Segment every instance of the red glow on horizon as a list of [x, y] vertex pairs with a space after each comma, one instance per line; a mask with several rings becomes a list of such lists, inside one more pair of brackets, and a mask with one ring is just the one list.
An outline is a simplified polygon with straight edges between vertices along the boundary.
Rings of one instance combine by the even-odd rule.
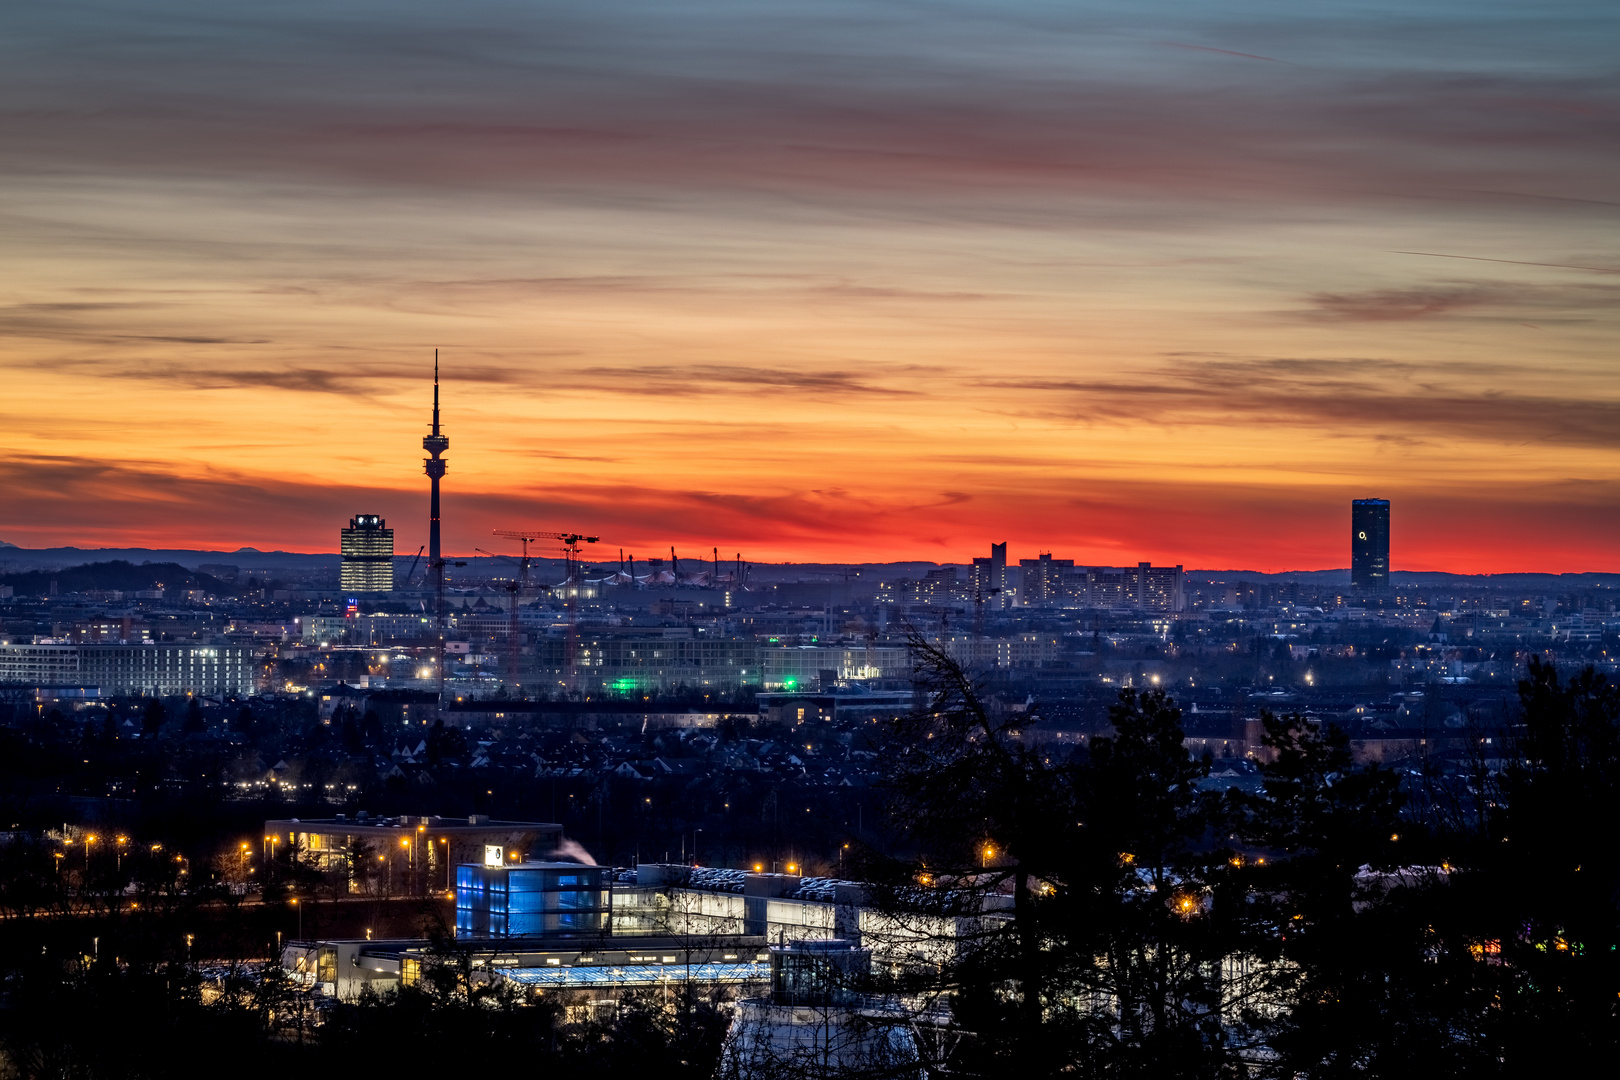
[[[577, 489], [563, 493], [567, 501], [534, 508], [507, 497], [464, 493], [446, 494], [446, 553], [474, 555], [474, 548], [502, 549], [492, 530], [519, 524], [591, 530], [604, 539], [588, 552], [588, 562], [616, 562], [620, 548], [638, 560], [667, 556], [673, 544], [683, 561], [709, 562], [717, 546], [722, 563], [855, 563], [928, 562], [965, 564], [988, 553], [990, 543], [1007, 541], [1012, 562], [1045, 552], [1086, 565], [1119, 565], [1145, 561], [1202, 570], [1237, 570], [1268, 573], [1346, 568], [1349, 561], [1349, 494], [1334, 502], [1282, 492], [1180, 493], [1182, 506], [1170, 510], [1156, 497], [1143, 506], [1099, 498], [1065, 516], [1010, 500], [967, 500], [920, 517], [909, 507], [865, 506], [857, 519], [836, 501], [797, 500], [800, 510], [783, 518], [760, 516], [772, 500], [726, 506], [653, 491], [616, 494]], [[221, 515], [196, 504], [177, 514], [174, 505], [131, 496], [121, 509], [120, 524], [83, 522], [74, 527], [26, 523], [15, 514], [3, 540], [29, 547], [132, 548], [204, 550], [228, 554], [242, 547], [313, 554], [336, 553], [338, 530], [354, 512], [382, 513], [396, 532], [396, 554], [409, 557], [426, 538], [426, 492], [331, 490], [300, 504], [298, 490], [281, 493], [274, 513]], [[1467, 574], [1607, 572], [1616, 569], [1613, 545], [1583, 539], [1613, 533], [1615, 511], [1606, 506], [1552, 505], [1511, 513], [1497, 500], [1394, 498], [1392, 561], [1394, 570]], [[242, 492], [249, 500], [265, 491]]]

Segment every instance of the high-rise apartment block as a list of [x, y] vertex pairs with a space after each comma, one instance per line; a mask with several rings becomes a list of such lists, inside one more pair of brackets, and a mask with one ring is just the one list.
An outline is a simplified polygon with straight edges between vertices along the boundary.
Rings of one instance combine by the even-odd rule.
[[341, 530], [341, 588], [348, 593], [392, 592], [394, 585], [394, 534], [381, 516], [361, 514], [352, 518], [347, 528]]
[[1018, 597], [1018, 605], [1028, 607], [1068, 607], [1169, 612], [1186, 611], [1183, 566], [1155, 566], [1147, 562], [1122, 567], [1078, 566], [1070, 559], [1056, 559], [1045, 553], [1037, 558], [1020, 560], [1022, 580]]
[[1058, 606], [1064, 596], [1063, 581], [1065, 572], [1074, 568], [1073, 559], [1054, 559], [1050, 553], [1042, 553], [1035, 559], [1020, 559], [1019, 564], [1021, 570], [1020, 600], [1025, 606], [1044, 607]]
[[1382, 593], [1391, 589], [1390, 570], [1390, 501], [1385, 499], [1353, 499], [1351, 529], [1351, 585], [1358, 591]]
[[1101, 566], [1079, 566], [1063, 570], [1062, 594], [1065, 605], [1084, 608], [1119, 609], [1165, 612], [1180, 612], [1186, 609], [1183, 566], [1155, 566], [1148, 562], [1140, 562], [1134, 566], [1113, 567]]

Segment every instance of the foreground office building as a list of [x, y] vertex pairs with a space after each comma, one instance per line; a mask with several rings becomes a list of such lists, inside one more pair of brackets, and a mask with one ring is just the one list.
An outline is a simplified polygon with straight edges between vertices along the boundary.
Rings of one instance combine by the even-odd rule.
[[1382, 593], [1390, 590], [1390, 501], [1383, 499], [1370, 498], [1353, 500], [1351, 530], [1351, 583], [1353, 588], [1359, 591]]

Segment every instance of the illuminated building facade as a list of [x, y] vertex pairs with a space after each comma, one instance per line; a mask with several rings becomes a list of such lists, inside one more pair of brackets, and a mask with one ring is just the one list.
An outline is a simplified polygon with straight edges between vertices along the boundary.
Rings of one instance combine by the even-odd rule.
[[394, 534], [381, 516], [362, 514], [352, 517], [348, 527], [341, 530], [341, 588], [348, 593], [392, 592], [394, 585]]
[[871, 953], [846, 940], [790, 940], [769, 947], [771, 988], [770, 996], [738, 1001], [722, 1047], [719, 1074], [739, 1080], [766, 1080], [803, 1071], [805, 1062], [814, 1062], [818, 1075], [871, 1075], [903, 1080], [919, 1080], [924, 1076], [915, 1035], [908, 1024], [894, 1022], [908, 1015], [897, 1003], [861, 993], [870, 979]]
[[491, 848], [482, 864], [463, 864], [456, 867], [456, 936], [477, 938], [542, 936], [556, 934], [603, 934], [611, 929], [612, 895], [609, 868], [562, 862], [517, 862], [504, 865], [500, 848]]
[[[604, 634], [581, 635], [577, 643], [575, 675], [580, 690], [619, 693], [670, 690], [682, 685], [692, 687], [758, 685], [762, 682], [761, 644], [749, 639], [698, 637], [672, 638]], [[543, 683], [566, 678], [566, 641], [552, 636], [538, 641], [534, 648], [534, 676]]]
[[1026, 606], [1045, 607], [1058, 606], [1063, 597], [1063, 578], [1065, 571], [1072, 570], [1075, 562], [1071, 559], [1054, 559], [1050, 553], [1042, 553], [1035, 559], [1020, 559], [1021, 575], [1020, 600]]
[[255, 692], [256, 652], [249, 646], [173, 644], [130, 645], [20, 644], [0, 646], [0, 683], [35, 686], [67, 684], [98, 687], [103, 696], [206, 694], [247, 695]]
[[1155, 566], [1148, 562], [1122, 567], [1076, 566], [1069, 560], [1052, 560], [1038, 564], [1036, 560], [1024, 560], [1024, 594], [1032, 605], [1129, 610], [1173, 613], [1187, 610], [1183, 566]]

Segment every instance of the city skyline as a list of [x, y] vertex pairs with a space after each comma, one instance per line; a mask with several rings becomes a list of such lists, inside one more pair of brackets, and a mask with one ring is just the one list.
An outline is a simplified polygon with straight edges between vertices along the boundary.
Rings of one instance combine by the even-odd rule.
[[[1388, 577], [1394, 570], [1391, 559], [1390, 500], [1358, 498], [1351, 500], [1351, 531], [1349, 568], [1352, 586], [1359, 590], [1383, 591], [1388, 588]], [[428, 575], [438, 573], [445, 566], [445, 559], [441, 554], [441, 480], [448, 470], [440, 455], [449, 448], [449, 440], [441, 431], [439, 360], [435, 349], [433, 372], [431, 422], [428, 435], [422, 438], [422, 447], [431, 454], [431, 458], [423, 459], [425, 475], [429, 478], [429, 492], [426, 541], [411, 565], [418, 563], [424, 550], [428, 553]], [[369, 534], [368, 530], [378, 530], [378, 536], [385, 535], [389, 562], [397, 557], [393, 550], [393, 530], [384, 528], [384, 520], [381, 516], [361, 514], [351, 518], [346, 529], [341, 530], [340, 550], [343, 564], [344, 588], [362, 591], [390, 591], [391, 586], [380, 583], [361, 585], [361, 572], [351, 567], [351, 562], [359, 558], [362, 547], [370, 552], [367, 542], [355, 538]], [[999, 557], [1005, 563], [1008, 541], [991, 545], [992, 556], [988, 558], [972, 556], [959, 560], [944, 557], [933, 560], [945, 565], [969, 566], [976, 575], [980, 564], [990, 565]], [[831, 563], [897, 563], [917, 560], [895, 559], [836, 560], [824, 560]], [[1365, 516], [1369, 511], [1381, 515], [1377, 521], [1377, 535], [1369, 541], [1370, 520]], [[1052, 558], [1052, 549], [1048, 546], [1037, 543], [1034, 548], [1040, 552], [1039, 561]], [[1339, 567], [1292, 567], [1280, 572], [1297, 571], [1308, 572]], [[1245, 570], [1254, 568], [1234, 565], [1227, 567], [1208, 566], [1208, 570]], [[788, 566], [796, 562], [815, 562], [819, 560], [788, 560], [780, 560]], [[385, 572], [390, 582], [394, 574], [391, 565]], [[1075, 559], [1062, 559], [1062, 563], [1072, 567]], [[240, 551], [260, 550], [245, 544]], [[1426, 568], [1409, 568], [1408, 572], [1424, 572]], [[1369, 575], [1383, 584], [1369, 584]], [[1036, 563], [1036, 559], [1023, 559], [1025, 565]], [[475, 551], [487, 554], [484, 549], [475, 547]], [[740, 567], [742, 555], [738, 552], [737, 559]], [[1261, 572], [1278, 573], [1273, 568]], [[1382, 511], [1372, 511], [1371, 507], [1379, 507]], [[661, 562], [661, 558], [653, 557], [655, 562]], [[620, 562], [627, 557], [621, 553]], [[676, 555], [672, 545], [670, 554]], [[1182, 572], [1179, 564], [1175, 572]], [[84, 549], [88, 553], [97, 549]]]
[[1348, 500], [1371, 491], [1395, 500], [1394, 569], [1487, 572], [1610, 570], [1620, 513], [1620, 375], [1614, 368], [1613, 142], [1605, 136], [1614, 12], [1426, 4], [1403, 13], [1305, 12], [1257, 4], [1189, 14], [1145, 7], [940, 9], [920, 33], [913, 13], [822, 3], [791, 12], [698, 3], [623, 14], [538, 7], [237, 10], [215, 22], [183, 2], [138, 15], [88, 5], [8, 14], [5, 117], [4, 344], [12, 473], [0, 538], [19, 545], [329, 549], [332, 526], [363, 507], [397, 523], [402, 551], [425, 542], [423, 386], [434, 347], [444, 351], [444, 406], [457, 450], [444, 492], [445, 550], [468, 553], [498, 527], [583, 528], [640, 554], [719, 543], [756, 561], [969, 560], [992, 538], [1097, 564], [1150, 561], [1271, 571], [1343, 566]]
[[1620, 139], [1620, 6], [1579, 2], [1180, 0], [462, 0], [64, 0], [0, 8], [0, 403], [8, 471], [0, 492], [0, 914], [0, 1074], [90, 1080], [517, 1069], [680, 1080], [991, 1080], [1576, 1074], [1613, 1052], [1620, 987], [1620, 851], [1600, 831], [1620, 786]]

